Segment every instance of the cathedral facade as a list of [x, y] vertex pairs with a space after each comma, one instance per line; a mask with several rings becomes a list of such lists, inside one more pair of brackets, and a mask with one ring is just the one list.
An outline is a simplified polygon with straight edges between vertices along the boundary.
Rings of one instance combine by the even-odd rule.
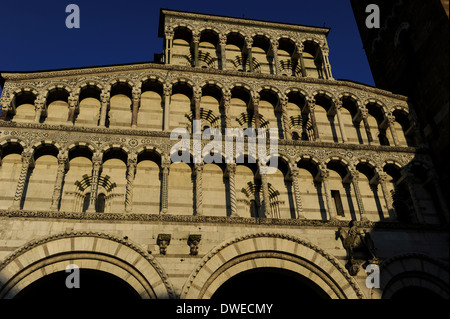
[[[105, 284], [105, 295], [145, 298], [203, 299], [250, 295], [276, 299], [278, 294], [337, 299], [385, 299], [415, 295], [448, 298], [448, 210], [422, 134], [416, 127], [417, 117], [407, 97], [354, 82], [333, 79], [325, 28], [166, 10], [161, 10], [158, 35], [164, 39], [164, 49], [155, 62], [36, 72], [3, 72], [0, 124], [0, 298], [26, 298], [54, 292], [64, 295], [69, 288], [49, 289], [67, 276], [67, 267], [75, 265], [81, 270], [80, 277]], [[269, 175], [260, 170], [266, 164], [249, 152], [249, 136], [244, 137], [245, 149], [232, 148], [235, 161], [225, 160], [227, 129], [271, 129], [268, 141], [277, 140], [277, 150], [270, 160], [278, 165]], [[193, 134], [204, 132], [201, 147], [217, 160], [194, 162]], [[172, 133], [181, 128], [191, 140], [182, 150], [175, 147], [181, 136]], [[220, 139], [212, 151], [206, 132], [220, 132]], [[174, 161], [175, 154], [187, 152], [189, 161]]]

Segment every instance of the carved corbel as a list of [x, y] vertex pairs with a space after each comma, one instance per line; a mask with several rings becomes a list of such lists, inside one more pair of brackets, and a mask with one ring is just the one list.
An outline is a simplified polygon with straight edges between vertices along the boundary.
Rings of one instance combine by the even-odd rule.
[[198, 254], [198, 247], [201, 239], [201, 235], [189, 235], [187, 243], [190, 248], [190, 255], [193, 256], [199, 255]]
[[159, 247], [161, 256], [162, 255], [166, 255], [167, 249], [168, 245], [169, 246], [171, 239], [171, 235], [169, 234], [158, 234], [157, 240], [157, 244]]

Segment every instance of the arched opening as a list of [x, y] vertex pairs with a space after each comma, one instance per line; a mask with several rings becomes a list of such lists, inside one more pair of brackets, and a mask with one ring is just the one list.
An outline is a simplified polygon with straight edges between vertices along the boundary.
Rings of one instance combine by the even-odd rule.
[[193, 90], [191, 85], [183, 81], [179, 81], [172, 85], [172, 93], [170, 103], [170, 114], [169, 118], [170, 122], [170, 129], [172, 130], [176, 128], [186, 128], [189, 130], [192, 126], [192, 121], [194, 112], [193, 97]]
[[365, 213], [368, 219], [372, 221], [377, 221], [384, 220], [385, 216], [388, 217], [388, 213], [386, 216], [383, 212], [387, 212], [386, 205], [382, 203], [383, 198], [381, 193], [382, 191], [376, 178], [376, 172], [372, 166], [365, 162], [359, 162], [356, 167], [357, 171], [361, 173], [358, 176], [358, 183], [361, 195], [361, 199], [364, 205]]
[[42, 114], [45, 118], [44, 123], [49, 124], [62, 124], [67, 121], [68, 109], [68, 101], [69, 93], [66, 89], [62, 88], [55, 88], [49, 92], [47, 97], [46, 102], [47, 107], [46, 114]]
[[[101, 89], [94, 85], [87, 85], [81, 88], [79, 98], [79, 107], [75, 110], [74, 125], [77, 126], [98, 126], [100, 121], [101, 102], [100, 101]], [[106, 120], [106, 126], [109, 126], [108, 117]]]
[[337, 217], [342, 220], [357, 220], [357, 216], [356, 212], [358, 209], [354, 196], [355, 192], [353, 186], [348, 177], [349, 173], [347, 166], [339, 160], [332, 159], [327, 165], [329, 173], [328, 181], [331, 192], [332, 200]]
[[199, 43], [199, 67], [206, 68], [219, 69], [219, 54], [218, 49], [219, 37], [217, 33], [213, 30], [203, 30], [201, 33]]
[[361, 117], [358, 118], [358, 108], [357, 101], [351, 96], [343, 96], [342, 99], [341, 118], [343, 122], [343, 125], [348, 144], [349, 143], [354, 144], [362, 144], [367, 143], [368, 145], [367, 139], [365, 142], [362, 133], [365, 130], [362, 124]]
[[22, 157], [23, 147], [20, 143], [16, 142], [9, 142], [0, 148], [0, 180], [2, 184], [2, 195], [0, 198], [0, 208], [5, 209], [10, 207], [14, 197], [22, 165]]
[[393, 145], [391, 134], [383, 124], [385, 120], [385, 116], [382, 109], [380, 105], [376, 103], [370, 103], [366, 106], [369, 114], [367, 119], [369, 124], [372, 135], [375, 134], [373, 137], [374, 142], [380, 145], [388, 146], [392, 144]]
[[213, 300], [256, 300], [260, 301], [267, 300], [307, 300], [330, 299], [330, 297], [317, 285], [313, 281], [290, 270], [269, 267], [246, 270], [238, 274], [229, 279], [218, 288], [211, 298]]
[[131, 85], [127, 82], [122, 81], [118, 81], [111, 86], [110, 101], [110, 106], [108, 114], [109, 123], [109, 127], [125, 127], [127, 128], [131, 126], [132, 118], [132, 89]]
[[179, 65], [184, 66], [192, 66], [193, 62], [191, 52], [192, 34], [191, 30], [184, 26], [180, 26], [174, 29], [173, 48], [172, 60], [171, 64]]
[[213, 84], [208, 84], [202, 87], [202, 95], [200, 103], [200, 115], [201, 125], [202, 131], [207, 128], [217, 128], [221, 132], [221, 127], [226, 128], [223, 108], [220, 106], [222, 98], [222, 91], [217, 85]]
[[327, 220], [327, 211], [325, 205], [325, 192], [318, 178], [319, 170], [316, 163], [309, 159], [303, 158], [296, 164], [299, 169], [299, 179], [301, 198], [302, 196], [303, 212], [304, 216], [308, 219]]
[[[33, 282], [18, 293], [14, 299], [29, 300], [84, 300], [88, 301], [102, 299], [109, 300], [113, 299], [130, 300], [141, 299], [138, 293], [124, 280], [114, 275], [102, 271], [91, 269], [86, 269], [80, 268], [69, 272], [63, 271], [56, 272], [45, 276]], [[76, 282], [75, 278], [72, 282], [68, 276], [75, 275], [75, 271], [79, 271], [79, 288], [74, 287], [69, 289], [66, 285], [66, 280], [72, 283]]]
[[225, 49], [226, 60], [226, 69], [232, 69], [238, 71], [244, 72], [248, 71], [248, 64], [245, 57], [243, 53], [245, 46], [245, 40], [244, 36], [236, 32], [232, 32], [227, 35], [226, 50]]
[[302, 76], [301, 66], [299, 62], [299, 57], [298, 57], [296, 44], [291, 39], [287, 38], [281, 38], [278, 42], [279, 44], [277, 52], [278, 54], [278, 58], [280, 66], [280, 71], [281, 75], [298, 77]]
[[314, 132], [312, 123], [310, 119], [307, 114], [301, 113], [306, 103], [305, 96], [298, 91], [292, 91], [287, 94], [288, 100], [286, 107], [287, 111], [289, 120], [289, 124], [293, 140], [299, 140], [310, 141], [314, 140]]
[[253, 127], [254, 120], [253, 111], [250, 107], [251, 96], [249, 91], [244, 87], [240, 86], [236, 86], [231, 89], [231, 97], [229, 110], [230, 114], [229, 115], [231, 119], [231, 127], [240, 127], [244, 129]]
[[257, 35], [253, 38], [252, 49], [252, 55], [253, 71], [266, 74], [275, 74], [274, 62], [274, 58], [272, 53], [271, 44], [270, 40], [266, 36], [262, 35]]
[[34, 104], [36, 99], [36, 94], [30, 91], [23, 90], [17, 93], [16, 93], [12, 102], [13, 109], [7, 113], [5, 120], [10, 122], [11, 120], [19, 122], [33, 122], [35, 117], [35, 108]]
[[[276, 138], [285, 138], [283, 130], [282, 117], [281, 107], [279, 107], [279, 99], [277, 93], [272, 90], [264, 89], [259, 92], [260, 100], [258, 107], [258, 111], [260, 116], [268, 122], [267, 125], [264, 125], [263, 121], [260, 120], [260, 126], [261, 128], [265, 127], [267, 129], [276, 128], [278, 132], [278, 136]], [[271, 138], [274, 138], [272, 135]]]
[[305, 67], [306, 71], [308, 77], [318, 78], [322, 79], [326, 77], [324, 77], [323, 66], [320, 47], [318, 43], [313, 41], [309, 40], [304, 42], [303, 57]]
[[157, 152], [150, 150], [145, 150], [138, 154], [135, 176], [133, 186], [133, 212], [137, 213], [156, 214], [160, 212], [162, 208], [161, 191], [161, 157]]
[[325, 93], [320, 93], [315, 96], [315, 101], [316, 105], [315, 110], [315, 114], [317, 126], [320, 133], [320, 139], [325, 142], [332, 142], [336, 143], [340, 141], [339, 125], [336, 118], [336, 112], [334, 111], [334, 107], [333, 102], [330, 96]]

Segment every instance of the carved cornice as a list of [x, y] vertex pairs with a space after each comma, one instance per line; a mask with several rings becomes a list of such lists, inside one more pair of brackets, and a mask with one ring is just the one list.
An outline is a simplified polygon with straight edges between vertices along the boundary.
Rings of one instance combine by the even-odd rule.
[[[38, 219], [42, 218], [47, 219], [83, 220], [102, 221], [128, 221], [151, 222], [183, 223], [196, 225], [200, 223], [211, 224], [238, 225], [250, 225], [266, 227], [278, 226], [279, 227], [290, 227], [294, 226], [331, 228], [335, 229], [348, 226], [348, 220], [334, 220], [288, 219], [253, 218], [218, 216], [170, 215], [170, 209], [168, 214], [103, 213], [59, 212], [52, 211], [8, 210], [3, 210], [0, 210], [0, 217], [7, 218], [34, 218]], [[410, 224], [395, 222], [384, 222], [356, 221], [355, 224], [361, 229], [398, 230], [444, 232], [448, 232], [449, 228], [445, 225], [417, 224]]]

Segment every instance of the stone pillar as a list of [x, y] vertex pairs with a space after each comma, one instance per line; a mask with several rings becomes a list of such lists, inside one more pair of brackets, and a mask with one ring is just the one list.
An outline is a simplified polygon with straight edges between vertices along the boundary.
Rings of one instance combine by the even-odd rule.
[[68, 98], [68, 102], [69, 112], [67, 122], [67, 124], [72, 125], [74, 124], [75, 114], [76, 108], [77, 110], [78, 104], [79, 96], [71, 93]]
[[127, 182], [126, 187], [125, 210], [126, 212], [130, 212], [132, 211], [133, 199], [133, 194], [134, 184], [135, 174], [137, 162], [137, 156], [134, 154], [130, 154], [128, 155], [127, 166], [127, 174], [126, 178]]
[[252, 100], [253, 114], [255, 121], [255, 125], [254, 129], [256, 130], [261, 127], [260, 126], [259, 109], [258, 111], [260, 97], [258, 96], [260, 95], [256, 94], [252, 96]]
[[323, 63], [325, 74], [327, 79], [333, 79], [331, 71], [331, 67], [328, 56], [329, 56], [329, 50], [328, 45], [327, 47], [325, 43], [323, 47], [322, 46], [322, 51]]
[[283, 127], [284, 138], [288, 140], [292, 140], [292, 135], [290, 129], [289, 118], [287, 110], [287, 106], [288, 100], [287, 96], [282, 96], [282, 97], [280, 100], [280, 104], [282, 113]]
[[22, 152], [22, 166], [18, 181], [16, 188], [16, 191], [14, 196], [12, 206], [9, 208], [13, 210], [22, 208], [20, 206], [22, 198], [25, 185], [27, 181], [28, 169], [34, 165], [34, 161], [33, 154], [31, 150], [27, 150]]
[[203, 195], [202, 178], [203, 164], [201, 163], [197, 163], [199, 164], [195, 164], [195, 174], [196, 186], [195, 184], [196, 190], [196, 215], [198, 216], [202, 216], [203, 214]]
[[222, 131], [224, 136], [226, 132], [226, 128], [231, 128], [230, 108], [231, 94], [231, 92], [230, 91], [227, 91], [223, 92], [222, 100], [222, 104], [225, 120], [224, 118], [225, 126]]
[[132, 91], [132, 116], [132, 128], [138, 127], [137, 126], [138, 115], [139, 105], [140, 107], [141, 92], [140, 88], [135, 87]]
[[396, 130], [395, 129], [395, 124], [394, 126], [395, 120], [395, 116], [391, 115], [388, 115], [387, 118], [388, 123], [391, 133], [395, 147], [399, 145], [399, 142]]
[[163, 92], [164, 96], [164, 131], [167, 132], [169, 131], [170, 123], [170, 99], [172, 92], [172, 87], [173, 86], [164, 84]]
[[301, 69], [302, 77], [307, 77], [307, 73], [304, 62], [303, 55], [303, 44], [302, 46], [298, 46], [298, 49], [299, 61]]
[[296, 217], [299, 219], [305, 219], [305, 217], [303, 214], [303, 208], [300, 191], [299, 180], [299, 172], [298, 168], [291, 168], [291, 177], [293, 185], [294, 191], [294, 195], [296, 206]]
[[272, 39], [271, 41], [271, 45], [273, 57], [274, 63], [274, 74], [278, 75], [279, 73], [280, 75], [280, 67], [278, 53], [278, 41]]
[[53, 190], [52, 200], [50, 210], [54, 211], [58, 211], [58, 207], [61, 197], [62, 184], [64, 180], [66, 170], [68, 167], [68, 155], [67, 151], [63, 151], [65, 152], [59, 152], [58, 157], [57, 155], [58, 163], [57, 174], [56, 179]]
[[392, 218], [395, 218], [396, 216], [395, 212], [393, 208], [393, 200], [391, 195], [387, 187], [388, 176], [385, 172], [381, 171], [378, 171], [377, 176], [378, 174], [378, 182], [381, 187], [383, 195], [384, 198], [386, 203], [386, 207], [388, 211], [388, 216]]
[[[249, 61], [249, 72], [253, 72], [253, 64], [252, 51], [252, 47], [253, 39], [249, 37], [247, 37], [246, 40], [247, 58], [248, 63]], [[245, 71], [247, 71], [246, 69]]]
[[174, 32], [172, 28], [173, 27], [168, 26], [166, 27], [165, 38], [165, 64], [171, 64], [172, 62], [172, 58], [173, 42]]
[[[271, 209], [269, 191], [268, 183], [267, 178], [267, 174], [260, 174], [261, 180], [261, 186], [264, 204], [264, 213], [266, 218], [272, 218], [273, 216]], [[260, 164], [259, 164], [260, 167], [264, 165]]]
[[220, 49], [221, 55], [221, 70], [226, 70], [226, 48], [227, 36], [225, 35], [220, 35], [219, 40]]
[[35, 123], [39, 123], [43, 110], [44, 112], [45, 104], [45, 100], [41, 97], [37, 97], [39, 98], [36, 98], [34, 103], [35, 109], [35, 116], [34, 121]]
[[365, 211], [358, 183], [359, 173], [356, 169], [351, 169], [349, 175], [351, 183], [353, 186], [360, 216], [361, 221], [366, 221], [368, 220], [366, 216], [365, 215]]
[[237, 202], [236, 191], [235, 182], [236, 168], [236, 164], [232, 163], [228, 164], [227, 165], [227, 174], [229, 181], [230, 204], [231, 210], [231, 217], [239, 217], [238, 213], [237, 212]]
[[368, 113], [367, 109], [360, 109], [361, 115], [365, 129], [365, 130], [369, 144], [371, 144], [373, 141], [373, 137], [371, 133], [370, 126], [368, 122]]
[[161, 197], [162, 201], [161, 206], [161, 214], [166, 214], [168, 211], [168, 194], [169, 190], [168, 185], [168, 181], [170, 166], [170, 158], [165, 158], [162, 160], [161, 167], [162, 174], [161, 191]]
[[93, 164], [92, 174], [91, 189], [91, 195], [88, 209], [87, 210], [88, 213], [95, 213], [96, 211], [96, 204], [98, 189], [98, 182], [102, 165], [102, 158], [103, 154], [99, 153], [95, 153], [93, 156], [92, 160]]
[[329, 173], [328, 169], [321, 169], [320, 174], [320, 176], [324, 190], [326, 198], [326, 201], [327, 209], [330, 215], [330, 220], [336, 220], [337, 218], [336, 212], [334, 208], [331, 193], [328, 182], [329, 174]]
[[194, 67], [198, 67], [199, 65], [199, 50], [200, 34], [193, 34], [192, 41], [193, 41], [194, 53]]
[[313, 127], [314, 133], [315, 141], [320, 141], [319, 131], [318, 128], [315, 116], [315, 99], [310, 97], [309, 96], [306, 100], [309, 112], [309, 116], [310, 116]]
[[99, 126], [101, 127], [105, 127], [106, 125], [106, 120], [108, 108], [110, 100], [110, 91], [108, 90], [103, 90], [100, 95], [101, 103], [100, 115]]
[[346, 136], [344, 124], [341, 113], [342, 103], [340, 100], [335, 103], [336, 114], [339, 125], [340, 130], [343, 143], [347, 142], [347, 138]]

